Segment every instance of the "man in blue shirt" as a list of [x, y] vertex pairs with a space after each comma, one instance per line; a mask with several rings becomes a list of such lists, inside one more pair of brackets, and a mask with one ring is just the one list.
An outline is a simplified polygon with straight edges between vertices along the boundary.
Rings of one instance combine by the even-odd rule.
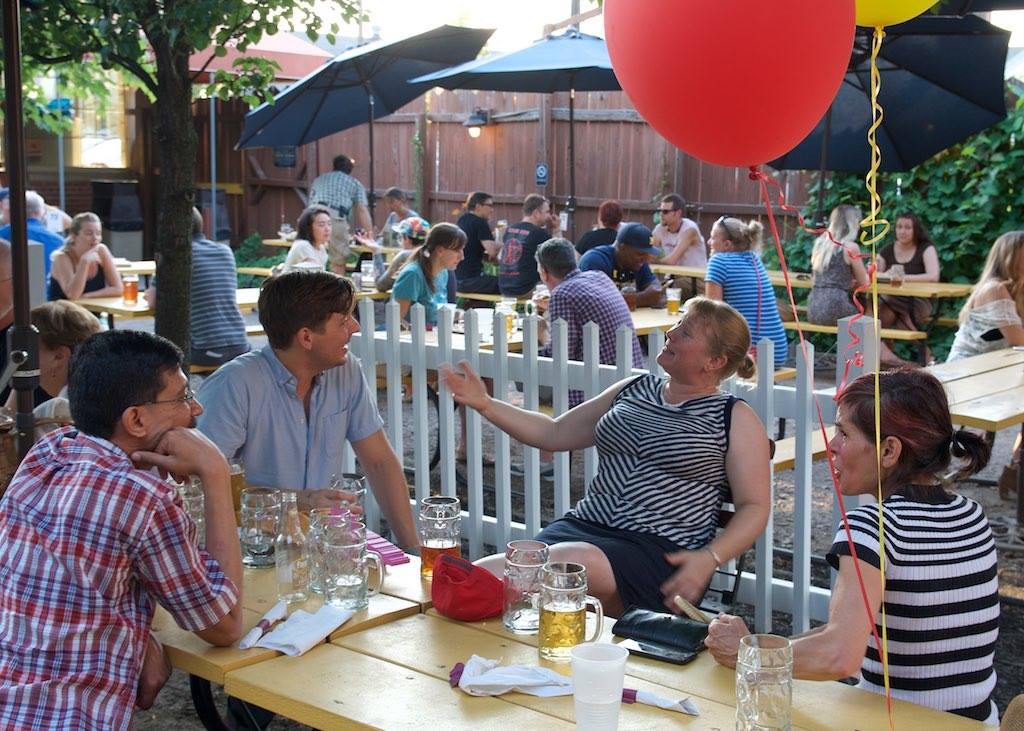
[[648, 263], [660, 255], [660, 250], [651, 244], [652, 231], [641, 223], [627, 223], [619, 229], [614, 244], [595, 247], [586, 252], [579, 262], [579, 270], [584, 271], [603, 271], [617, 284], [630, 283], [635, 285], [637, 292], [637, 307], [654, 307], [660, 305], [662, 294], [658, 279], [650, 269]]
[[[45, 202], [41, 196], [34, 191], [26, 191], [27, 241], [42, 244], [44, 251], [44, 289], [49, 278], [52, 254], [60, 248], [64, 242], [60, 236], [49, 231], [45, 226], [44, 219], [46, 212]], [[8, 224], [0, 228], [0, 238], [11, 241], [11, 226]], [[9, 200], [5, 198], [4, 203], [9, 205]]]
[[331, 507], [342, 500], [336, 491], [326, 491], [333, 476], [344, 472], [342, 442], [349, 440], [399, 546], [410, 549], [419, 545], [410, 507], [408, 488], [401, 465], [384, 432], [375, 397], [355, 360], [349, 358], [348, 342], [360, 328], [352, 313], [356, 297], [351, 281], [331, 273], [296, 271], [267, 280], [261, 291], [258, 304], [260, 321], [270, 342], [263, 349], [243, 354], [220, 368], [204, 382], [198, 393], [205, 410], [198, 420], [198, 428], [212, 440], [228, 458], [242, 457], [249, 485], [299, 490], [300, 507]]

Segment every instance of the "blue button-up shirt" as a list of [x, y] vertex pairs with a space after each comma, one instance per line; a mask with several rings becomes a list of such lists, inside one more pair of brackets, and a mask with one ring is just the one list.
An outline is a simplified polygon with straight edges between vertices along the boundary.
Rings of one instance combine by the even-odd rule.
[[315, 378], [309, 400], [309, 418], [296, 392], [296, 378], [281, 362], [269, 344], [261, 350], [245, 354], [222, 366], [203, 383], [197, 395], [205, 410], [198, 420], [198, 428], [211, 439], [228, 459], [239, 455], [244, 463], [247, 484], [284, 489], [327, 488], [332, 475], [342, 473], [342, 441], [357, 442], [376, 433], [383, 425], [374, 397], [355, 359], [351, 355], [345, 364], [325, 371]]

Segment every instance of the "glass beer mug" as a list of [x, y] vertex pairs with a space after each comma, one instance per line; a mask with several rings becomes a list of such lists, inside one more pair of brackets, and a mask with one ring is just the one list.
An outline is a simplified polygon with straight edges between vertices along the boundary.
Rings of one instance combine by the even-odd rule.
[[538, 631], [539, 621], [539, 600], [541, 577], [541, 571], [548, 560], [549, 552], [548, 546], [540, 541], [530, 540], [516, 540], [508, 543], [505, 558], [505, 565], [503, 577], [504, 594], [503, 605], [503, 624], [511, 632], [521, 634], [532, 634]]
[[[587, 594], [586, 568], [582, 565], [574, 563], [549, 563], [542, 569], [541, 578], [538, 648], [540, 657], [553, 662], [570, 662], [572, 648], [586, 641], [594, 641], [601, 634], [603, 622], [603, 607], [598, 599]], [[593, 636], [586, 640], [586, 609], [589, 604], [598, 617]]]
[[460, 556], [461, 518], [461, 506], [458, 498], [445, 496], [433, 496], [422, 499], [420, 507], [420, 525], [419, 532], [421, 543], [421, 578], [432, 578], [435, 561], [442, 555]]

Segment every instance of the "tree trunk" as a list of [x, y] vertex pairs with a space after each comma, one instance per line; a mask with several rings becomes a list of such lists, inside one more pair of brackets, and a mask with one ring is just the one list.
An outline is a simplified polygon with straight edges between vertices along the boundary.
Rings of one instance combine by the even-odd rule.
[[178, 345], [189, 360], [189, 346], [192, 208], [195, 196], [195, 180], [194, 169], [197, 150], [197, 140], [192, 117], [190, 74], [188, 68], [188, 48], [168, 44], [166, 38], [150, 38], [156, 59], [158, 92], [155, 103], [155, 131], [160, 167], [157, 197], [156, 255], [157, 273], [156, 332]]

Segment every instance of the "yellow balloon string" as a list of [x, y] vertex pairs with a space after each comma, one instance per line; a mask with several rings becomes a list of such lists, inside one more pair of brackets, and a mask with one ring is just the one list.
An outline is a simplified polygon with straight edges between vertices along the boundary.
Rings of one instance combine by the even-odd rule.
[[[884, 118], [883, 110], [877, 99], [881, 84], [877, 60], [885, 35], [884, 30], [879, 26], [874, 28], [870, 65], [872, 123], [868, 131], [867, 138], [871, 153], [871, 165], [865, 179], [866, 186], [870, 199], [870, 214], [862, 222], [863, 231], [861, 237], [862, 244], [870, 249], [872, 262], [876, 262], [876, 246], [889, 232], [889, 222], [879, 216], [881, 203], [877, 188], [877, 177], [882, 155], [876, 140], [876, 133]], [[880, 353], [876, 352], [874, 375], [874, 410], [878, 505], [879, 555], [883, 600], [881, 606], [881, 644], [880, 653], [890, 731], [895, 728], [892, 703], [887, 650], [887, 624], [884, 598], [885, 578], [885, 551], [881, 472], [880, 387], [879, 379]], [[881, 343], [879, 329], [877, 275], [872, 270], [871, 289], [874, 316], [875, 343]]]

